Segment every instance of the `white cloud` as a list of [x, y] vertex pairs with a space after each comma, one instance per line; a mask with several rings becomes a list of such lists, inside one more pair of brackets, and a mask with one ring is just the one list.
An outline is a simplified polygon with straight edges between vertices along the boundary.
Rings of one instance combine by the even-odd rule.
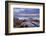
[[14, 11], [18, 13], [22, 11], [24, 11], [24, 9], [15, 9]]

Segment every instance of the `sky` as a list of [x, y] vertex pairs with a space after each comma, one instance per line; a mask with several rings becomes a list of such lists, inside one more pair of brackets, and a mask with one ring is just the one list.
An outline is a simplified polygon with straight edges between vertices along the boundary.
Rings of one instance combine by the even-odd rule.
[[39, 14], [39, 11], [41, 11], [37, 8], [38, 9], [34, 8], [14, 8], [13, 11], [14, 9], [14, 14], [21, 14], [19, 13], [24, 14]]
[[15, 8], [13, 9], [14, 15], [14, 17], [22, 18], [22, 19], [24, 18], [28, 18], [33, 16], [33, 19], [35, 17], [39, 17], [39, 13], [41, 12], [38, 11], [41, 11], [37, 8], [38, 9], [34, 8]]

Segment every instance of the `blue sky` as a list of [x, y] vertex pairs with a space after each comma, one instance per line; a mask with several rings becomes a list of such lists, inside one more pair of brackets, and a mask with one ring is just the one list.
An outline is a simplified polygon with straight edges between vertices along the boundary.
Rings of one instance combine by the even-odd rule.
[[35, 8], [14, 8], [13, 11], [14, 9], [14, 14], [20, 14], [18, 13], [29, 14], [39, 14], [40, 12], [40, 10]]
[[41, 10], [34, 8], [14, 8], [13, 11], [14, 9], [13, 13], [14, 11], [14, 17], [23, 18], [21, 19], [28, 18], [35, 18], [35, 17], [39, 18], [39, 14], [40, 12], [39, 11]]
[[38, 9], [34, 8], [16, 8], [12, 9], [14, 10], [14, 17], [39, 17], [40, 9], [36, 8]]

